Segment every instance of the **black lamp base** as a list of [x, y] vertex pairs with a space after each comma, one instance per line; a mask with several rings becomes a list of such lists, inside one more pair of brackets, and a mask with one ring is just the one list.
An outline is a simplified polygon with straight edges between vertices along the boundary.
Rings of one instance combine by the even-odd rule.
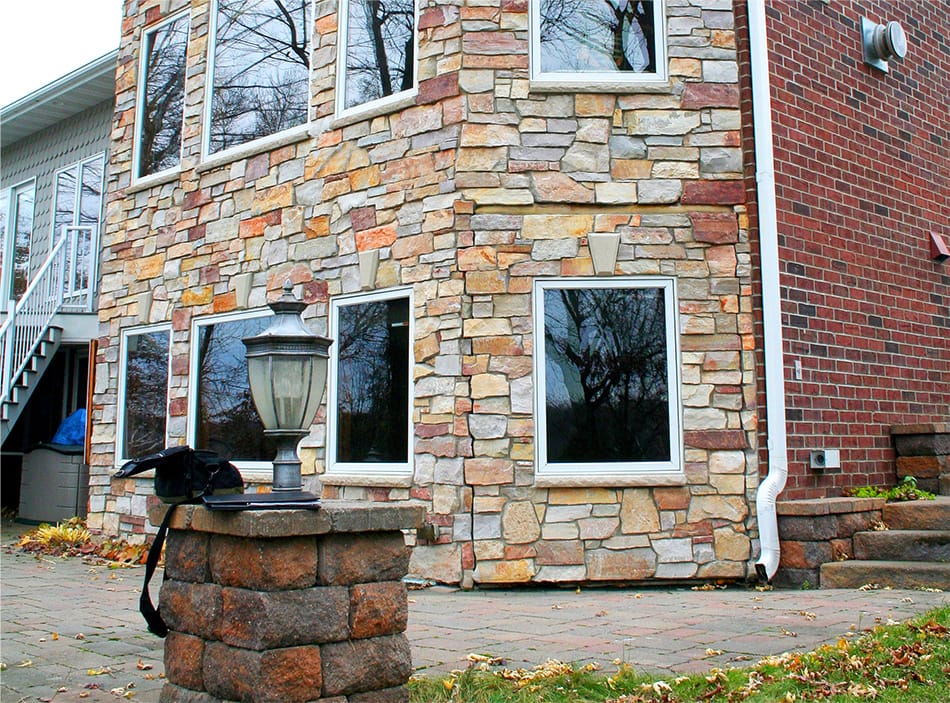
[[232, 511], [255, 510], [291, 509], [305, 509], [316, 510], [319, 506], [319, 499], [314, 494], [300, 490], [294, 491], [286, 491], [282, 490], [269, 493], [253, 493], [212, 495], [204, 496], [202, 500], [209, 510]]

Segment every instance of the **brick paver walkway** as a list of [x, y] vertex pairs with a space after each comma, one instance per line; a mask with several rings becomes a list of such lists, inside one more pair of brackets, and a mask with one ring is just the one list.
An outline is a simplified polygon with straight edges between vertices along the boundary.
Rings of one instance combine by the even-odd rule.
[[[464, 667], [469, 652], [506, 658], [509, 666], [533, 666], [553, 657], [564, 661], [609, 663], [623, 657], [639, 669], [656, 672], [685, 672], [753, 661], [765, 655], [807, 649], [881, 622], [904, 619], [948, 601], [948, 594], [911, 591], [759, 591], [737, 587], [712, 591], [694, 591], [688, 588], [590, 589], [518, 589], [462, 591], [444, 587], [410, 591], [409, 641], [418, 673], [436, 673]], [[161, 686], [163, 640], [148, 634], [136, 608], [143, 569], [112, 569], [75, 559], [38, 558], [9, 548], [15, 536], [5, 523], [0, 562], [0, 658], [5, 668], [0, 675], [0, 699], [5, 703], [48, 701], [67, 703], [114, 701], [129, 691], [139, 703], [157, 703]], [[160, 573], [152, 585], [156, 596]]]

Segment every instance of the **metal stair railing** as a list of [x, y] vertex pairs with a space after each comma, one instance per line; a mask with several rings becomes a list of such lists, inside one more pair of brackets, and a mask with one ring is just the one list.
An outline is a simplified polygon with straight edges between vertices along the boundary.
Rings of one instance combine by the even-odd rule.
[[71, 242], [79, 233], [61, 237], [17, 303], [11, 301], [6, 318], [0, 328], [0, 360], [3, 373], [1, 401], [6, 402], [10, 400], [14, 384], [29, 363], [31, 358], [44, 339], [54, 316], [63, 305], [65, 290], [64, 282], [67, 275], [67, 253], [71, 247]]

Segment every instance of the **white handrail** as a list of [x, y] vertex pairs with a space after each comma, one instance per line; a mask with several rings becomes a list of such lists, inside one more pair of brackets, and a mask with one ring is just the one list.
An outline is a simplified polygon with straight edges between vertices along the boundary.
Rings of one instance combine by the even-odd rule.
[[0, 354], [3, 372], [2, 387], [2, 401], [9, 401], [14, 384], [26, 367], [31, 357], [41, 342], [53, 317], [63, 304], [66, 267], [66, 253], [75, 235], [62, 237], [33, 277], [29, 285], [15, 306], [11, 303], [7, 318], [0, 327]]

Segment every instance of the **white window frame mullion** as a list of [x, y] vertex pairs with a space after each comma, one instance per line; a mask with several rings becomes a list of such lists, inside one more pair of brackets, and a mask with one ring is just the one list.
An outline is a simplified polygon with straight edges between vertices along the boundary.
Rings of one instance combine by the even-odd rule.
[[[414, 291], [410, 286], [393, 289], [333, 297], [330, 302], [329, 335], [335, 342], [330, 348], [328, 375], [326, 425], [326, 471], [329, 476], [411, 476], [413, 471], [414, 437], [413, 409], [414, 401], [414, 342], [415, 338]], [[339, 345], [339, 308], [357, 304], [400, 299], [408, 299], [409, 313], [408, 317], [409, 337], [407, 361], [408, 366], [407, 411], [407, 462], [337, 462], [337, 431], [338, 423], [337, 412]]]

